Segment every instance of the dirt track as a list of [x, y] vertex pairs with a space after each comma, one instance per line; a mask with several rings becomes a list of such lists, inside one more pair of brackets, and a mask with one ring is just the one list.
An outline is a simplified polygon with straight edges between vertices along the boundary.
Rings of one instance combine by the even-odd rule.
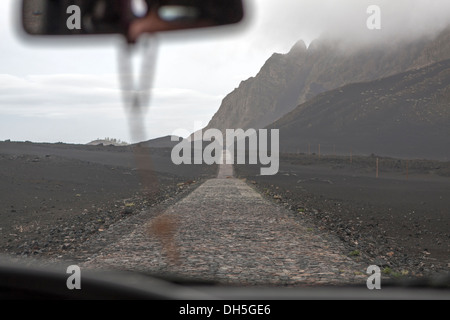
[[[207, 180], [188, 196], [168, 208], [158, 216], [152, 217], [127, 235], [110, 244], [84, 264], [83, 268], [131, 270], [163, 275], [175, 275], [188, 279], [202, 279], [222, 284], [243, 285], [258, 285], [297, 286], [365, 284], [365, 267], [348, 257], [346, 248], [340, 240], [316, 229], [302, 219], [293, 215], [290, 211], [266, 200], [244, 182], [233, 177], [232, 165], [221, 165], [217, 178]], [[161, 235], [160, 229], [165, 230]]]

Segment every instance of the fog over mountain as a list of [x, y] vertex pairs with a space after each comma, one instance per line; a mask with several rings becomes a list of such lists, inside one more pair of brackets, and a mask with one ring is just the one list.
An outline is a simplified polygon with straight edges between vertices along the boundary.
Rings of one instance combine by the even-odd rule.
[[383, 46], [381, 41], [375, 41], [371, 43], [361, 43], [357, 46], [349, 46], [348, 42], [331, 36], [324, 36], [314, 41], [307, 47], [303, 41], [298, 41], [287, 54], [275, 53], [269, 58], [256, 76], [241, 82], [239, 87], [225, 97], [219, 109], [208, 124], [207, 128], [216, 128], [221, 130], [237, 128], [263, 128], [279, 119], [302, 104], [322, 93], [353, 83], [365, 82], [383, 78], [403, 72], [420, 68], [450, 58], [450, 27], [435, 35], [427, 34], [413, 40], [407, 39], [395, 41]]
[[[319, 0], [283, 0], [278, 1], [256, 0], [264, 3], [264, 19], [258, 27], [261, 32], [252, 40], [252, 45], [262, 48], [275, 42], [279, 44], [293, 43], [299, 39], [304, 39], [306, 43], [325, 35], [341, 40], [351, 46], [377, 42], [378, 44], [395, 42], [399, 39], [412, 40], [422, 36], [432, 36], [443, 30], [448, 24], [450, 20], [450, 2], [446, 0], [435, 0], [431, 1], [419, 0], [380, 0], [376, 1], [368, 0]], [[381, 30], [374, 32], [366, 27], [367, 20], [370, 15], [367, 11], [372, 4], [380, 7], [381, 21]]]

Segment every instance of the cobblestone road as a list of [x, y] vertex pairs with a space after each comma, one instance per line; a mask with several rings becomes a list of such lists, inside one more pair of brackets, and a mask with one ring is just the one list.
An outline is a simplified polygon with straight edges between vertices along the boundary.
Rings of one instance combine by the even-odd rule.
[[142, 271], [161, 274], [176, 274], [183, 277], [211, 280], [226, 284], [253, 285], [301, 285], [365, 283], [366, 276], [362, 276], [363, 267], [347, 256], [348, 252], [339, 240], [330, 235], [321, 233], [292, 212], [265, 199], [242, 180], [234, 178], [231, 165], [221, 165], [217, 178], [208, 180], [186, 197], [168, 208], [165, 212], [144, 222], [132, 231], [106, 247], [84, 264], [85, 267]]

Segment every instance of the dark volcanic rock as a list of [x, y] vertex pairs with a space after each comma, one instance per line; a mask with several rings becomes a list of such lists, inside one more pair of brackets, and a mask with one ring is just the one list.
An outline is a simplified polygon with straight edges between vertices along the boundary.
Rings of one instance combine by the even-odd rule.
[[450, 109], [448, 105], [450, 98], [450, 60], [445, 60], [426, 67], [371, 82], [352, 84], [324, 93], [299, 106], [293, 111], [271, 125], [267, 128], [280, 129], [281, 151], [297, 152], [299, 149], [306, 153], [308, 144], [313, 145], [313, 150], [317, 150], [320, 143], [322, 154], [342, 153], [375, 154], [389, 156], [446, 160], [450, 159]]

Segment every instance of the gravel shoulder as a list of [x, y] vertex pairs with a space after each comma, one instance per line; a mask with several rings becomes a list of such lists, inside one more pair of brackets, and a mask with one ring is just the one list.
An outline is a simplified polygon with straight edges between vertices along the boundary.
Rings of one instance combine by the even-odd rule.
[[99, 237], [111, 227], [131, 218], [145, 210], [184, 196], [201, 184], [204, 179], [216, 176], [217, 166], [197, 166], [188, 169], [173, 166], [170, 161], [170, 149], [155, 149], [151, 151], [153, 164], [157, 178], [157, 192], [150, 196], [142, 189], [142, 182], [135, 164], [133, 151], [129, 148], [55, 144], [45, 144], [0, 142], [0, 253], [14, 257], [39, 259], [45, 261], [67, 259], [75, 259], [81, 255], [83, 245]]
[[440, 274], [448, 274], [450, 266], [450, 192], [449, 163], [423, 160], [404, 160], [379, 157], [379, 172], [376, 178], [376, 156], [354, 157], [351, 163], [348, 157], [316, 156], [286, 154], [281, 157], [279, 174], [272, 176], [259, 176], [259, 166], [238, 165], [234, 167], [238, 176], [270, 200], [289, 209], [294, 213], [307, 219], [319, 229], [339, 237], [346, 245], [350, 256], [368, 265], [374, 264], [380, 266], [386, 275], [395, 278], [418, 278]]

